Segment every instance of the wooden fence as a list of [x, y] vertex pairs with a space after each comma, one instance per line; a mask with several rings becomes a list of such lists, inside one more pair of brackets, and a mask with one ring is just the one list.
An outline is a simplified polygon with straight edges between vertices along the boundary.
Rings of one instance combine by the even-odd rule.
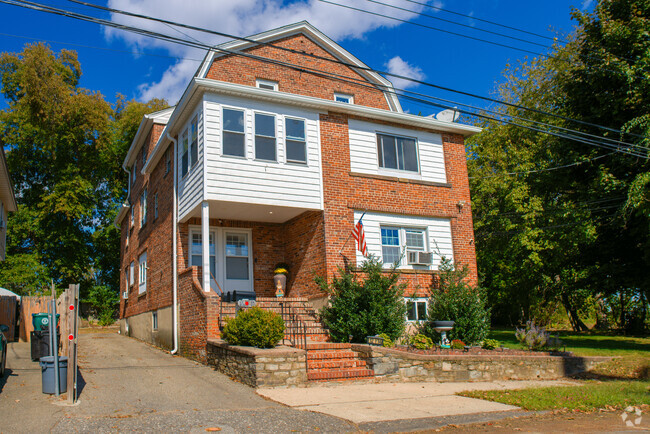
[[17, 298], [13, 296], [0, 296], [0, 324], [7, 325], [9, 329], [5, 336], [9, 342], [13, 342], [16, 334], [16, 326], [18, 310], [18, 305]]

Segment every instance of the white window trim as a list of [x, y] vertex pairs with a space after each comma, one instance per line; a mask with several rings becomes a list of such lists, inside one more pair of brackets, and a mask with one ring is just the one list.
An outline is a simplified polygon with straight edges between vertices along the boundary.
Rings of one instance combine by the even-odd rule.
[[135, 220], [134, 207], [132, 204], [130, 207], [130, 226], [131, 228], [134, 227]]
[[136, 158], [132, 167], [131, 172], [131, 185], [134, 185], [136, 180], [137, 172], [137, 167], [136, 169], [137, 163], [137, 158]]
[[142, 227], [146, 224], [147, 220], [147, 189], [144, 189], [140, 197], [140, 213], [141, 211], [140, 220], [140, 227]]
[[[375, 137], [377, 157], [376, 161], [377, 165], [378, 173], [393, 176], [399, 175], [400, 177], [404, 177], [404, 175], [414, 175], [421, 176], [421, 167], [419, 143], [418, 137], [381, 131], [375, 131]], [[383, 167], [380, 163], [379, 158], [379, 135], [391, 136], [395, 138], [410, 139], [415, 141], [415, 149], [418, 171], [413, 171], [402, 169], [396, 169]]]
[[[188, 139], [188, 173], [193, 171], [194, 167], [197, 165], [199, 158], [198, 159], [199, 151], [199, 139], [198, 124], [199, 126], [198, 118], [198, 114], [195, 114], [191, 119], [187, 127]], [[196, 146], [197, 148], [196, 161], [192, 161], [192, 132], [194, 123], [196, 123]]]
[[152, 311], [152, 331], [158, 331], [159, 325], [158, 311]]
[[[431, 252], [429, 244], [429, 236], [427, 227], [403, 225], [387, 223], [381, 223], [379, 227], [379, 246], [383, 251], [383, 245], [381, 237], [381, 229], [395, 229], [399, 230], [398, 237], [399, 235], [400, 261], [397, 267], [399, 269], [405, 269], [428, 270], [432, 269], [432, 265], [414, 265], [408, 264], [406, 238], [406, 230], [413, 230], [422, 231], [423, 235], [424, 247], [423, 252]], [[389, 267], [392, 265], [390, 264], [383, 263], [383, 255], [381, 259], [384, 267]]]
[[[256, 81], [256, 87], [268, 90], [278, 91], [279, 87], [279, 86], [278, 82], [270, 80], [263, 79], [257, 78]], [[272, 87], [272, 89], [268, 89], [260, 87], [263, 85], [267, 85], [266, 86]]]
[[139, 265], [138, 269], [139, 273], [138, 284], [138, 293], [141, 294], [145, 293], [147, 289], [147, 268], [148, 270], [147, 261], [147, 253], [146, 251], [140, 255], [139, 260]]
[[[285, 163], [290, 164], [295, 164], [303, 166], [309, 166], [309, 152], [307, 136], [307, 119], [293, 116], [283, 116], [282, 120], [283, 124], [283, 129], [284, 151]], [[289, 119], [298, 120], [303, 122], [304, 128], [305, 159], [305, 161], [295, 160], [288, 160], [288, 153], [287, 140], [290, 140], [287, 132], [286, 121]]]
[[[253, 143], [253, 152], [255, 160], [267, 163], [270, 162], [278, 162], [279, 147], [278, 120], [278, 115], [274, 113], [270, 112], [258, 111], [253, 111], [252, 121]], [[256, 130], [256, 126], [255, 117], [258, 114], [273, 117], [274, 121], [274, 126], [275, 154], [275, 159], [273, 160], [262, 159], [257, 157], [256, 146], [256, 138], [258, 135]], [[270, 138], [270, 136], [266, 136], [260, 135], [261, 137], [265, 137]]]
[[[334, 95], [334, 101], [339, 102], [345, 104], [354, 104], [354, 96], [352, 95], [343, 93], [335, 92]], [[347, 101], [338, 101], [337, 97], [338, 98], [344, 98], [349, 100]]]
[[[425, 315], [428, 316], [428, 298], [426, 297], [404, 297], [405, 303], [412, 302], [416, 303], [416, 317], [417, 315], [417, 303], [420, 302], [424, 302], [426, 307], [425, 308]], [[406, 317], [406, 321], [409, 323], [416, 323], [424, 321], [428, 320], [426, 319], [428, 318], [420, 319], [420, 318], [413, 320], [409, 320], [408, 317], [408, 309], [405, 316]]]
[[135, 263], [136, 262], [132, 261], [131, 262], [129, 266], [129, 279], [128, 286], [131, 287], [134, 285], [135, 279], [134, 273]]
[[[249, 159], [249, 138], [247, 132], [247, 127], [249, 112], [250, 110], [240, 107], [221, 105], [221, 126], [221, 151], [220, 153], [221, 157], [232, 158], [245, 159]], [[224, 143], [224, 132], [229, 132], [238, 134], [242, 134], [244, 137], [244, 156], [225, 154], [224, 151], [225, 146]], [[238, 111], [243, 112], [243, 121], [244, 127], [243, 132], [238, 132], [229, 130], [225, 131], [224, 112], [226, 110]], [[254, 135], [254, 129], [253, 132]]]

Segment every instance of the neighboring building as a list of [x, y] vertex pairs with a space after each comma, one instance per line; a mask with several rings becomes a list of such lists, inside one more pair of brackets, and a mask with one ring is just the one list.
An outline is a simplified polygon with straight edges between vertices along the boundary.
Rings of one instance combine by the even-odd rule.
[[[208, 54], [176, 107], [145, 116], [122, 167], [130, 173], [128, 200], [115, 220], [122, 233], [120, 318], [123, 332], [171, 349], [177, 342], [182, 352], [200, 357], [206, 338], [219, 335], [220, 291], [258, 298], [274, 297], [273, 270], [279, 261], [290, 264], [287, 292], [288, 297], [304, 297], [321, 306], [326, 296], [313, 281], [316, 275], [332, 278], [339, 266], [359, 264], [363, 259], [349, 234], [362, 214], [369, 253], [382, 258], [387, 267], [398, 259], [408, 294], [424, 297], [435, 284], [436, 269], [442, 254], [469, 266], [471, 282], [477, 281], [470, 198], [463, 138], [481, 131], [474, 127], [403, 113], [391, 83], [379, 75], [365, 70], [364, 64], [305, 21], [253, 36], [249, 39], [295, 50], [291, 52], [251, 42], [234, 41], [218, 46]], [[355, 65], [360, 69], [304, 55], [303, 52]], [[347, 78], [345, 82], [328, 75], [309, 73], [309, 67]], [[426, 304], [418, 303], [410, 318], [425, 314]], [[263, 63], [255, 55], [278, 60], [276, 64]], [[248, 56], [232, 55], [233, 50]]]
[[6, 256], [6, 242], [7, 224], [8, 212], [15, 212], [17, 208], [14, 191], [7, 165], [4, 149], [2, 145], [2, 154], [0, 160], [0, 261], [4, 261]]

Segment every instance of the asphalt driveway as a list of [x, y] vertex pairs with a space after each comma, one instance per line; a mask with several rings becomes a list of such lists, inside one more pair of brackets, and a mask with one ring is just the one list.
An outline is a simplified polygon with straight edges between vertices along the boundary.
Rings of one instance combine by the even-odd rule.
[[115, 432], [119, 431], [196, 432], [216, 431], [227, 432], [344, 432], [357, 431], [357, 426], [336, 417], [290, 408], [258, 396], [253, 389], [233, 381], [209, 367], [164, 352], [133, 339], [113, 333], [80, 334], [79, 359], [81, 386], [78, 406], [65, 406], [65, 400], [41, 393], [41, 372], [37, 362], [31, 362], [29, 343], [9, 343], [7, 366], [9, 375], [0, 381], [0, 433], [64, 432]]

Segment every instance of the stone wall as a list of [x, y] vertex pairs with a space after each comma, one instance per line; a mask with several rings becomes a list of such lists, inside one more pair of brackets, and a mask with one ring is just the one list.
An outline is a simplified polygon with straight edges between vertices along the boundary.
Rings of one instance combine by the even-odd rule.
[[425, 355], [409, 353], [387, 348], [364, 345], [353, 345], [352, 349], [357, 352], [375, 372], [375, 379], [382, 382], [411, 382], [424, 381], [447, 382], [470, 381], [519, 380], [545, 380], [561, 378], [592, 369], [595, 365], [610, 360], [610, 357], [579, 357], [573, 356], [523, 355]]
[[303, 385], [307, 380], [305, 357], [307, 353], [303, 350], [289, 347], [278, 347], [270, 349], [262, 349], [250, 347], [232, 346], [221, 340], [208, 340], [207, 351], [207, 361], [209, 365], [214, 366], [216, 370], [244, 384], [254, 387], [278, 387]]

